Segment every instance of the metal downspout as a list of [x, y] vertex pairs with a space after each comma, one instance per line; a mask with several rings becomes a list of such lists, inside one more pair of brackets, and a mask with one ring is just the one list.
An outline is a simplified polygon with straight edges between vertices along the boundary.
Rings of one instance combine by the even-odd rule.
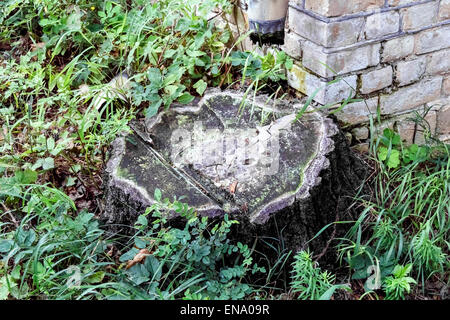
[[250, 37], [253, 42], [257, 42], [260, 44], [268, 43], [273, 44], [284, 44], [284, 29], [288, 7], [289, 0], [249, 0], [248, 14], [250, 31], [253, 31]]

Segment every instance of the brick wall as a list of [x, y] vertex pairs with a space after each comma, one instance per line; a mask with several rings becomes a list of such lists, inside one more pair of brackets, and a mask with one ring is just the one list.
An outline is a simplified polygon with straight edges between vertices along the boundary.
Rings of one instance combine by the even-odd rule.
[[[425, 115], [431, 133], [438, 135], [441, 140], [450, 141], [450, 0], [298, 0], [290, 2], [284, 50], [296, 60], [294, 67], [288, 73], [289, 84], [303, 94], [312, 95], [318, 88], [322, 88], [314, 99], [317, 103], [333, 105], [350, 95], [364, 98], [366, 102], [356, 102], [348, 105], [337, 114], [338, 119], [352, 134], [353, 143], [362, 148], [366, 146], [368, 135], [367, 126], [370, 114], [376, 115], [378, 110], [383, 120], [380, 129], [388, 127], [395, 128], [407, 143], [420, 143], [424, 141], [423, 130], [410, 119], [416, 111], [422, 114], [429, 106], [434, 107]], [[341, 81], [327, 85], [331, 80], [341, 77]]]

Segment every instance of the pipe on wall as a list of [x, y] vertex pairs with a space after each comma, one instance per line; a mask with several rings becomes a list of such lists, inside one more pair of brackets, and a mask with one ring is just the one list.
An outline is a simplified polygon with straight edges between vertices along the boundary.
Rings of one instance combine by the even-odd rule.
[[248, 5], [248, 11], [249, 25], [252, 32], [250, 36], [253, 42], [257, 42], [261, 44], [265, 43], [278, 44], [284, 44], [284, 29], [289, 0], [249, 0]]

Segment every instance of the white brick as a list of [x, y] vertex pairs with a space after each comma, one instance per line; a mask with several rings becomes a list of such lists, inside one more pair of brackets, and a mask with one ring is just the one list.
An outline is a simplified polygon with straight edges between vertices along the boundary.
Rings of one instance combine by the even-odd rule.
[[352, 88], [356, 88], [356, 84], [357, 76], [352, 76], [346, 77], [342, 80], [332, 84], [328, 84], [328, 82], [310, 73], [302, 67], [296, 64], [294, 64], [293, 68], [288, 71], [288, 82], [290, 86], [304, 94], [309, 96], [313, 95], [318, 88], [319, 90], [312, 100], [322, 104], [332, 104], [337, 103], [350, 96], [354, 98], [355, 92]]
[[371, 115], [376, 118], [378, 103], [378, 98], [376, 97], [374, 98], [366, 99], [365, 101], [359, 102], [351, 103], [347, 105], [340, 111], [336, 113], [336, 118], [344, 125], [351, 125], [363, 123], [368, 122]]
[[400, 136], [403, 142], [409, 145], [409, 144], [413, 144], [416, 130], [416, 126], [415, 122], [408, 118], [412, 117], [413, 116], [409, 113], [406, 117], [406, 114], [403, 119], [398, 119], [395, 124], [396, 130]]
[[301, 44], [302, 38], [292, 32], [290, 32], [285, 34], [284, 43], [284, 45], [280, 48], [284, 51], [290, 56], [295, 59], [300, 59], [302, 55], [302, 46]]
[[367, 10], [381, 8], [384, 4], [384, 0], [305, 0], [305, 8], [307, 9], [328, 17], [339, 16]]
[[442, 83], [442, 77], [436, 77], [436, 78], [425, 80], [410, 86], [404, 87], [393, 93], [388, 95], [381, 95], [380, 100], [381, 112], [383, 115], [388, 114], [392, 114], [405, 111], [426, 103], [435, 100], [440, 96]]
[[415, 2], [422, 1], [420, 0], [388, 0], [388, 5], [392, 7], [403, 5], [409, 4]]
[[440, 5], [438, 18], [441, 22], [442, 21], [450, 19], [450, 0], [441, 0]]
[[416, 54], [420, 54], [440, 50], [445, 48], [450, 47], [450, 26], [446, 26], [424, 31], [416, 35], [415, 42], [415, 50]]
[[437, 132], [440, 134], [450, 134], [450, 104], [447, 104], [440, 109], [437, 116]]
[[314, 44], [309, 42], [305, 42], [303, 53], [303, 65], [319, 75], [326, 78], [351, 72], [365, 69], [368, 67], [378, 65], [380, 61], [380, 45], [379, 43], [356, 48], [356, 49], [341, 51], [333, 53], [324, 53], [323, 48]]
[[365, 34], [367, 39], [372, 39], [391, 34], [395, 33], [399, 31], [400, 20], [399, 15], [396, 11], [388, 11], [390, 12], [379, 13], [368, 16], [366, 20], [365, 29]]
[[400, 86], [402, 86], [418, 81], [425, 71], [426, 63], [426, 58], [423, 56], [417, 59], [409, 61], [405, 61], [399, 62], [396, 66], [396, 80]]
[[384, 68], [372, 71], [366, 74], [361, 75], [361, 93], [366, 94], [376, 91], [380, 90], [391, 85], [393, 80], [393, 71], [391, 66], [389, 66]]
[[402, 29], [405, 31], [416, 30], [425, 27], [430, 26], [437, 22], [438, 4], [437, 0], [429, 3], [422, 4], [401, 9], [400, 11], [402, 18]]
[[443, 95], [448, 96], [450, 96], [450, 75], [448, 75], [444, 78], [443, 82], [443, 86], [442, 91], [443, 91]]
[[428, 55], [427, 64], [426, 70], [427, 74], [440, 74], [448, 73], [450, 70], [450, 49], [442, 51], [439, 51]]
[[396, 38], [385, 42], [383, 46], [382, 61], [387, 62], [400, 59], [405, 57], [413, 53], [414, 49], [414, 36], [404, 36], [406, 37]]
[[363, 26], [364, 22], [364, 18], [358, 18], [347, 20], [327, 23], [297, 10], [295, 8], [289, 7], [289, 28], [299, 35], [307, 39], [325, 47], [340, 47], [353, 44], [359, 41], [362, 37]]

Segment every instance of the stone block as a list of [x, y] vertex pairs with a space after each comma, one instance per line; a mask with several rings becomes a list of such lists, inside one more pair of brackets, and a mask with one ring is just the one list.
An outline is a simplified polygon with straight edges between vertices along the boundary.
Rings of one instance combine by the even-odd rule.
[[388, 4], [390, 7], [394, 7], [399, 6], [410, 4], [414, 2], [418, 2], [422, 0], [388, 0]]
[[405, 31], [417, 30], [426, 27], [430, 26], [437, 22], [437, 18], [438, 8], [439, 3], [436, 1], [432, 1], [434, 2], [430, 2], [409, 7], [401, 9], [400, 12], [402, 19], [402, 30]]
[[447, 105], [443, 105], [437, 114], [437, 130], [438, 134], [443, 134], [445, 135], [450, 134], [450, 103], [445, 104]]
[[365, 126], [363, 127], [354, 128], [352, 131], [352, 134], [355, 139], [359, 141], [365, 140], [369, 138], [369, 129]]
[[380, 100], [381, 114], [386, 115], [403, 112], [437, 99], [441, 95], [442, 77], [437, 77], [431, 79], [423, 80], [415, 84], [406, 87], [402, 87], [392, 94], [381, 95]]
[[443, 95], [448, 96], [450, 96], [450, 75], [448, 75], [444, 78], [443, 82], [443, 86], [442, 91]]
[[447, 50], [435, 52], [427, 56], [427, 63], [426, 70], [427, 74], [442, 74], [449, 73], [450, 71], [450, 49], [447, 49]]
[[369, 122], [369, 116], [376, 118], [378, 103], [378, 97], [373, 98], [367, 99], [364, 101], [351, 103], [347, 105], [340, 111], [336, 113], [336, 117], [341, 124], [345, 126], [359, 124]]
[[381, 58], [383, 62], [388, 62], [400, 59], [406, 57], [410, 55], [414, 52], [414, 36], [410, 35], [386, 41], [383, 45], [383, 52]]
[[329, 17], [333, 17], [364, 11], [377, 9], [383, 7], [384, 3], [384, 0], [305, 0], [305, 9], [313, 11], [321, 15]]
[[399, 62], [396, 66], [395, 78], [399, 86], [404, 86], [419, 80], [425, 72], [426, 62], [426, 57], [423, 56], [416, 59], [408, 61], [403, 61]]
[[352, 88], [356, 88], [357, 75], [355, 75], [343, 78], [341, 81], [330, 84], [326, 81], [312, 74], [298, 64], [294, 64], [293, 68], [288, 71], [288, 82], [290, 86], [304, 94], [310, 96], [315, 94], [313, 100], [321, 104], [332, 104], [337, 103], [350, 96], [354, 98], [355, 92]]
[[292, 32], [288, 32], [290, 33], [285, 33], [284, 44], [281, 48], [284, 51], [290, 56], [295, 59], [300, 59], [302, 55], [302, 38], [296, 34]]
[[440, 50], [445, 48], [450, 47], [450, 26], [444, 26], [432, 29], [423, 31], [415, 35], [415, 53], [418, 54], [428, 53], [434, 51]]
[[439, 9], [438, 18], [439, 21], [444, 21], [450, 19], [450, 0], [441, 0]]
[[393, 80], [393, 71], [391, 66], [387, 66], [387, 67], [369, 72], [365, 74], [361, 75], [361, 93], [366, 94], [376, 91], [380, 90], [391, 85]]
[[348, 73], [354, 71], [362, 70], [372, 66], [378, 65], [380, 61], [380, 50], [381, 44], [379, 43], [342, 51], [327, 53], [324, 48], [321, 47], [309, 42], [305, 42], [303, 53], [303, 66], [311, 70], [321, 76], [327, 78]]
[[399, 32], [400, 22], [399, 13], [395, 11], [391, 11], [387, 12], [377, 13], [366, 17], [365, 32], [366, 39], [370, 39], [379, 38], [383, 36]]
[[294, 8], [289, 7], [289, 28], [299, 35], [315, 43], [325, 47], [340, 47], [350, 45], [355, 43], [362, 39], [364, 20], [363, 18], [356, 18], [347, 20], [332, 22], [328, 23], [306, 14]]

